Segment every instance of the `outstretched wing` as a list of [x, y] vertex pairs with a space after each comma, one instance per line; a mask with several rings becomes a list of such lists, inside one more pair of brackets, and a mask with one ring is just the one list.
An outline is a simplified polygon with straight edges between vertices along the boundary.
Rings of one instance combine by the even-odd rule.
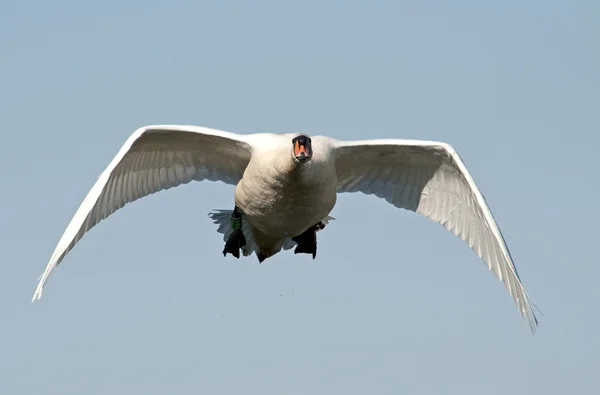
[[194, 181], [208, 180], [236, 184], [240, 180], [251, 156], [251, 147], [247, 136], [196, 126], [172, 125], [156, 125], [139, 128], [129, 137], [113, 160], [100, 176], [78, 209], [57, 245], [44, 272], [40, 279], [32, 301], [41, 298], [43, 287], [52, 271], [83, 236], [88, 231], [102, 220], [127, 204], [148, 195]]
[[519, 278], [517, 271], [502, 235], [483, 196], [457, 153], [450, 145], [436, 142], [405, 140], [369, 140], [349, 142], [334, 141], [333, 150], [338, 178], [338, 192], [361, 192], [382, 198], [397, 207], [417, 212], [437, 222], [466, 242], [505, 285], [508, 291], [515, 301], [522, 315], [534, 332], [537, 325], [537, 321], [528, 296]]

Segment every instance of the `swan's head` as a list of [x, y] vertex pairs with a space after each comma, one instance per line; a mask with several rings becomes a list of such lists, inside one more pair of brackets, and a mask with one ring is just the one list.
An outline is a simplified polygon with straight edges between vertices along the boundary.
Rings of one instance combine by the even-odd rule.
[[311, 138], [306, 135], [300, 134], [292, 139], [292, 146], [293, 156], [296, 161], [302, 164], [307, 162], [311, 159], [312, 155], [312, 151]]

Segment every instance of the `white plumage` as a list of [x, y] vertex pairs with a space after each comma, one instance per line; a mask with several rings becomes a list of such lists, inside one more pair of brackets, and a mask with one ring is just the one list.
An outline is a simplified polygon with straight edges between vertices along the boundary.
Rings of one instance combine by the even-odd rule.
[[[437, 222], [466, 242], [505, 285], [531, 329], [535, 330], [537, 322], [532, 306], [501, 233], [482, 195], [456, 151], [448, 144], [436, 142], [393, 139], [344, 142], [321, 136], [312, 137], [313, 158], [305, 164], [299, 165], [292, 155], [292, 134], [259, 134], [241, 135], [197, 126], [157, 125], [138, 129], [132, 134], [89, 192], [62, 236], [40, 280], [32, 300], [39, 299], [49, 275], [88, 230], [126, 204], [156, 192], [194, 181], [211, 180], [236, 185], [235, 203], [244, 211], [244, 230], [248, 243], [242, 250], [245, 256], [260, 250], [269, 256], [295, 245], [291, 238], [321, 219], [325, 225], [331, 219], [328, 215], [335, 203], [337, 193], [360, 192], [382, 198], [397, 207], [417, 212]], [[228, 210], [210, 214], [226, 239], [231, 230]], [[304, 215], [299, 217], [296, 213], [300, 206]]]

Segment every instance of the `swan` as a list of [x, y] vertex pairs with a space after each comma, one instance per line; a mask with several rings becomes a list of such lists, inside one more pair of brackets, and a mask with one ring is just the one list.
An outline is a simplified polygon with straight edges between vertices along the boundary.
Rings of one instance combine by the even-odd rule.
[[449, 144], [431, 141], [388, 139], [342, 141], [324, 136], [309, 136], [305, 134], [271, 134], [263, 133], [242, 135], [199, 126], [183, 125], [151, 125], [137, 129], [126, 141], [109, 165], [100, 175], [68, 225], [39, 280], [32, 302], [41, 298], [44, 286], [52, 272], [85, 233], [101, 221], [128, 203], [157, 192], [195, 181], [210, 180], [235, 185], [233, 210], [213, 210], [209, 215], [217, 225], [225, 243], [223, 255], [231, 254], [237, 258], [255, 253], [260, 263], [282, 250], [295, 248], [294, 252], [316, 256], [317, 242], [316, 236], [333, 218], [328, 215], [335, 205], [339, 193], [360, 192], [377, 196], [399, 208], [410, 210], [436, 221], [468, 244], [505, 286], [532, 332], [538, 324], [530, 299], [521, 282], [508, 248], [485, 200], [458, 154]]

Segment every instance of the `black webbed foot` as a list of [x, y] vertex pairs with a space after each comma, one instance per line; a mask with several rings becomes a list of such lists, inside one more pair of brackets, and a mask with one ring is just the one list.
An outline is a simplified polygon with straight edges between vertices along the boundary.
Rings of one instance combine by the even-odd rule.
[[245, 237], [243, 233], [240, 229], [236, 229], [229, 236], [225, 244], [225, 247], [223, 251], [224, 257], [228, 252], [234, 256], [239, 259], [240, 255], [240, 249], [246, 245], [246, 241]]
[[313, 242], [309, 242], [309, 241], [298, 243], [297, 247], [295, 248], [294, 253], [297, 254], [302, 253], [311, 254], [314, 260], [316, 257], [316, 251], [317, 249], [316, 240]]
[[297, 243], [297, 245], [294, 251], [295, 254], [302, 253], [312, 254], [314, 260], [316, 257], [317, 245], [317, 241], [316, 232], [323, 229], [325, 226], [321, 221], [315, 225], [308, 229], [300, 235], [291, 239]]
[[246, 240], [242, 230], [242, 218], [241, 214], [239, 210], [236, 205], [231, 216], [231, 220], [233, 231], [228, 237], [223, 252], [224, 256], [229, 253], [239, 259], [240, 255], [240, 249], [246, 245]]

